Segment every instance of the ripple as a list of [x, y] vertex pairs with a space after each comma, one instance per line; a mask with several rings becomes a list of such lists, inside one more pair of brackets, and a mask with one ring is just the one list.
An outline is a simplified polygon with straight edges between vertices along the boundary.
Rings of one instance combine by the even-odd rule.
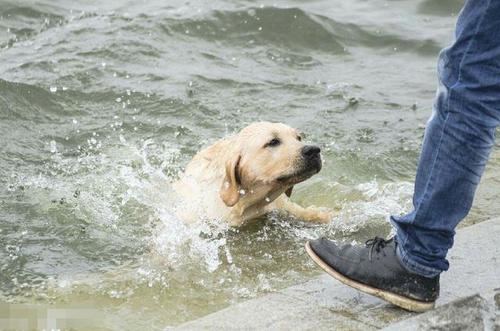
[[324, 16], [310, 13], [298, 8], [265, 7], [236, 11], [213, 11], [209, 17], [195, 18], [176, 20], [166, 18], [162, 26], [164, 33], [181, 35], [185, 38], [197, 38], [207, 41], [219, 41], [233, 45], [238, 45], [247, 47], [266, 46], [272, 45], [281, 50], [303, 52], [307, 50], [321, 51], [331, 54], [348, 54], [348, 47], [355, 47], [359, 46], [384, 49], [391, 51], [417, 52], [423, 55], [436, 55], [441, 47], [437, 41], [429, 39], [421, 40], [386, 32], [380, 29], [369, 29], [355, 24], [340, 22]]
[[222, 41], [227, 43], [253, 47], [261, 45], [273, 45], [279, 48], [292, 50], [303, 51], [308, 49], [319, 50], [335, 54], [340, 54], [344, 52], [344, 48], [334, 35], [312, 16], [299, 8], [285, 8], [267, 7], [265, 8], [250, 8], [246, 10], [234, 11], [225, 11], [215, 10], [207, 17], [178, 20], [168, 20], [162, 25], [165, 33], [170, 34], [174, 33], [183, 35], [187, 38], [198, 38], [208, 41]]
[[439, 1], [425, 0], [418, 3], [418, 12], [423, 14], [430, 15], [445, 16], [456, 15], [464, 5], [464, 1], [460, 0], [445, 0]]
[[8, 40], [0, 40], [0, 48], [8, 47], [12, 47], [15, 43], [36, 37], [39, 34], [51, 28], [65, 24], [67, 21], [64, 16], [54, 12], [61, 12], [61, 10], [51, 6], [44, 6], [42, 5], [34, 7], [24, 6], [9, 2], [2, 2], [2, 5], [0, 9], [0, 29], [8, 29], [10, 35]]
[[[135, 1], [121, 0], [104, 2], [57, 0], [21, 1], [5, 0], [0, 7], [0, 240], [0, 294], [1, 300], [53, 303], [91, 303], [95, 308], [115, 314], [109, 329], [142, 329], [179, 323], [261, 294], [271, 292], [316, 275], [318, 271], [302, 249], [305, 240], [327, 235], [331, 238], [362, 241], [371, 236], [390, 233], [387, 216], [411, 209], [411, 192], [423, 131], [421, 126], [430, 113], [435, 87], [435, 54], [451, 37], [455, 18], [448, 15], [448, 8], [456, 8], [458, 0], [444, 0], [443, 4], [420, 0], [415, 5], [402, 1], [381, 2], [316, 0], [311, 2], [284, 1], [273, 7], [246, 1]], [[168, 184], [200, 149], [258, 119], [284, 122], [304, 132], [306, 142], [321, 145], [325, 165], [320, 173], [294, 188], [293, 200], [305, 206], [312, 204], [334, 208], [340, 214], [330, 226], [306, 224], [277, 213], [236, 230], [210, 221], [187, 225], [174, 216], [175, 201]], [[499, 157], [494, 152], [470, 220], [477, 221], [498, 215]], [[130, 314], [141, 307], [141, 314]]]

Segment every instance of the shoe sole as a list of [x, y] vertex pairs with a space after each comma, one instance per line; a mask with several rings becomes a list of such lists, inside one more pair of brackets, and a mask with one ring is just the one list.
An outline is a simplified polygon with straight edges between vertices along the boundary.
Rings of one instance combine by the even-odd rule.
[[324, 262], [311, 248], [308, 241], [305, 246], [307, 252], [314, 262], [330, 275], [334, 278], [347, 285], [358, 290], [382, 299], [392, 304], [407, 310], [415, 312], [424, 312], [433, 309], [436, 303], [432, 302], [425, 302], [412, 299], [373, 287], [367, 285], [348, 278], [337, 271]]

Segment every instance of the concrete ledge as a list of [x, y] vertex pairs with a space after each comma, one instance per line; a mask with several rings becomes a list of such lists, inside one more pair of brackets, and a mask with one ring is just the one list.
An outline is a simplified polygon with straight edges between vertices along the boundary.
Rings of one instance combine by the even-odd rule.
[[[204, 317], [181, 325], [175, 330], [313, 330], [331, 329], [344, 330], [370, 330], [379, 329], [418, 315], [394, 307], [376, 298], [363, 294], [343, 285], [325, 274], [304, 283], [255, 299], [240, 303]], [[441, 276], [441, 295], [437, 304], [442, 306], [455, 300], [481, 293], [490, 293], [495, 289], [500, 287], [500, 246], [498, 242], [500, 235], [500, 218], [475, 225], [459, 230], [455, 239], [455, 246], [449, 253], [450, 270]]]
[[462, 298], [440, 306], [434, 310], [428, 312], [391, 325], [383, 330], [388, 331], [398, 331], [403, 330], [407, 331], [430, 330], [436, 331], [457, 330], [500, 330], [500, 289], [493, 291]]

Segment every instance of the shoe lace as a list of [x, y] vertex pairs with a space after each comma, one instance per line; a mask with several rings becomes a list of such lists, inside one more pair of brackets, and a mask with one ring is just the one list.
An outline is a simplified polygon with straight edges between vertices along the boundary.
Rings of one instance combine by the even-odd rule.
[[371, 246], [369, 253], [369, 260], [372, 261], [372, 255], [374, 250], [378, 253], [389, 243], [393, 240], [393, 238], [387, 239], [382, 238], [375, 236], [377, 237], [367, 240], [365, 243], [366, 246], [369, 247]]

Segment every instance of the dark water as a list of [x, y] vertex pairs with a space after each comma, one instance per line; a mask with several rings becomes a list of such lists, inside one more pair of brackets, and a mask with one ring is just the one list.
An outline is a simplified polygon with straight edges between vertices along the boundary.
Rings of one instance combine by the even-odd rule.
[[[0, 301], [15, 303], [37, 303], [50, 307], [91, 306], [107, 314], [101, 327], [118, 329], [161, 328], [189, 320], [246, 299], [296, 283], [318, 273], [303, 251], [304, 240], [322, 235], [361, 241], [374, 234], [389, 234], [388, 215], [408, 211], [420, 145], [436, 88], [435, 63], [439, 50], [451, 42], [455, 20], [462, 1], [291, 1], [270, 2], [238, 1], [10, 1], [0, 0]], [[314, 204], [340, 209], [340, 217], [328, 226], [311, 226], [273, 216], [236, 231], [215, 223], [188, 227], [169, 213], [169, 183], [200, 148], [257, 120], [282, 121], [305, 132], [307, 140], [321, 145], [326, 165], [320, 174], [296, 189], [293, 199], [305, 205]], [[500, 153], [495, 149], [467, 223], [485, 220], [500, 213]]]

